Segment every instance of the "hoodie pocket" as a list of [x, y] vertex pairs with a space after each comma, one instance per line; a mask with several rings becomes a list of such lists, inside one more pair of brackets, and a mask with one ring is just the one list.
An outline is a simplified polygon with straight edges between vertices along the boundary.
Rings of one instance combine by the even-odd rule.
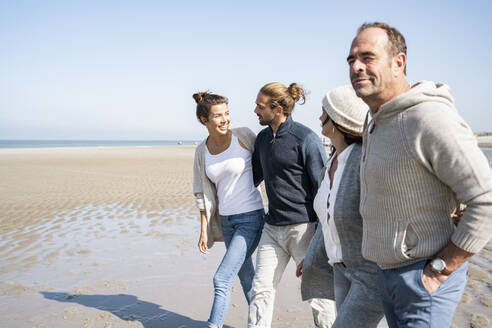
[[415, 251], [418, 244], [418, 237], [415, 231], [410, 223], [406, 222], [398, 222], [398, 230], [396, 238], [395, 249], [395, 253], [396, 257], [402, 260], [409, 260], [415, 258]]

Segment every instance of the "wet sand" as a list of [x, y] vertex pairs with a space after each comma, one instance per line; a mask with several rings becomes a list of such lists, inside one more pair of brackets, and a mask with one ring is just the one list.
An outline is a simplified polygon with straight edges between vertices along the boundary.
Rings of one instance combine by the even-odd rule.
[[[216, 244], [209, 255], [201, 255], [195, 246], [199, 235], [199, 221], [191, 191], [193, 147], [133, 147], [127, 148], [0, 149], [0, 271], [0, 327], [112, 327], [205, 327], [213, 297], [212, 278], [224, 252], [223, 243]], [[468, 286], [454, 319], [454, 327], [488, 327], [492, 318], [492, 247], [492, 243], [472, 260]], [[299, 280], [294, 277], [294, 265], [290, 262], [279, 288], [272, 327], [312, 327], [310, 308], [300, 301]], [[226, 323], [227, 327], [246, 327], [247, 305], [236, 278]]]
[[[0, 149], [0, 296], [0, 327], [10, 327], [205, 327], [213, 297], [212, 278], [224, 252], [223, 243], [217, 243], [209, 255], [202, 255], [195, 246], [199, 236], [199, 222], [191, 190], [194, 147], [163, 147], [141, 148]], [[294, 266], [290, 263], [280, 287], [273, 327], [307, 327], [311, 321], [310, 308], [300, 301], [298, 280], [294, 275]], [[247, 320], [247, 305], [240, 286], [236, 280], [226, 324], [230, 327], [245, 327]]]

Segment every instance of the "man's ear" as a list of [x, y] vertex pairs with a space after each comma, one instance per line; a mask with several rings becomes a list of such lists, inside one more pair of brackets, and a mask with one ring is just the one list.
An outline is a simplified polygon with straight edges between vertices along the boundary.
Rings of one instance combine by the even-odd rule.
[[392, 64], [392, 70], [395, 77], [405, 73], [406, 61], [406, 56], [404, 53], [400, 53], [393, 57]]
[[275, 111], [275, 115], [284, 115], [284, 112], [282, 106], [278, 105], [280, 106], [276, 106], [274, 109]]
[[201, 115], [200, 120], [202, 123], [203, 124], [205, 125], [206, 122], [207, 124], [208, 120], [208, 119], [202, 116]]

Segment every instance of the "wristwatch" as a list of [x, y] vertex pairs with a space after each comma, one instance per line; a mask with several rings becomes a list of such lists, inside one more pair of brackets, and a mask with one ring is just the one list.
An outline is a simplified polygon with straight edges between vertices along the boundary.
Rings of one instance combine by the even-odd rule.
[[432, 271], [448, 276], [453, 272], [451, 271], [446, 268], [446, 264], [445, 262], [442, 258], [438, 257], [436, 257], [430, 261], [430, 266]]

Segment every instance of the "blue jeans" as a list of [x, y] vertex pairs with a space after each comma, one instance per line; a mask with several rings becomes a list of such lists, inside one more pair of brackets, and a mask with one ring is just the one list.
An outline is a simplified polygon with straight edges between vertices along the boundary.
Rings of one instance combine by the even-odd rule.
[[208, 323], [209, 327], [222, 327], [230, 302], [230, 296], [234, 278], [238, 275], [244, 293], [249, 305], [249, 292], [251, 289], [255, 272], [251, 256], [255, 250], [259, 242], [264, 222], [264, 209], [228, 216], [221, 216], [222, 229], [225, 245], [227, 250], [221, 263], [218, 268], [213, 280], [215, 292], [213, 305]]
[[356, 268], [348, 268], [342, 263], [335, 263], [333, 267], [335, 300], [338, 314], [332, 328], [341, 327], [377, 327], [379, 323], [384, 316], [384, 311], [381, 302], [378, 284], [378, 276], [379, 268], [371, 262]]
[[454, 312], [464, 290], [466, 284], [468, 263], [462, 265], [446, 279], [434, 293], [430, 294], [425, 288], [422, 281], [422, 277], [423, 269], [428, 260], [424, 260], [404, 267], [394, 269], [380, 270], [379, 281], [381, 294], [386, 317], [389, 327], [426, 328], [446, 328], [450, 327]]

